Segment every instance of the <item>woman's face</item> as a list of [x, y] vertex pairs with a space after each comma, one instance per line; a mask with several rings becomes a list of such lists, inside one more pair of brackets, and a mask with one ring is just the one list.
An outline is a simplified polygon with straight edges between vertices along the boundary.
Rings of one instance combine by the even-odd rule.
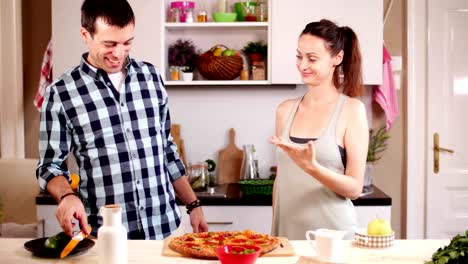
[[305, 34], [300, 37], [298, 42], [296, 66], [300, 73], [303, 81], [306, 85], [317, 86], [322, 85], [327, 83], [331, 84], [332, 82], [333, 75], [336, 65], [340, 65], [343, 55], [343, 51], [340, 51], [336, 56], [332, 56], [326, 47], [325, 42], [322, 38], [309, 34]]

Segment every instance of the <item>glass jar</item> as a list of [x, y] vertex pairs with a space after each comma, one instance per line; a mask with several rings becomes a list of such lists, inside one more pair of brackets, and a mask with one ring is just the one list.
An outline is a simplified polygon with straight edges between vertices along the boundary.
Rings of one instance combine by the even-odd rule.
[[178, 8], [171, 8], [169, 11], [169, 17], [168, 22], [171, 22], [176, 23], [180, 22], [180, 9]]
[[241, 70], [240, 76], [240, 80], [249, 80], [250, 76], [249, 75], [249, 70], [244, 68], [244, 69]]
[[197, 18], [197, 22], [207, 22], [208, 18], [207, 20], [207, 14], [206, 10], [202, 10], [198, 12]]
[[266, 22], [268, 19], [268, 14], [267, 3], [263, 0], [261, 0], [257, 2], [257, 6], [255, 7], [256, 11], [256, 15], [257, 21], [262, 22]]
[[180, 80], [179, 67], [175, 66], [171, 66], [169, 70], [170, 72], [171, 80], [176, 81]]
[[194, 17], [193, 10], [192, 8], [189, 8], [185, 9], [185, 23], [193, 23], [194, 21]]
[[190, 164], [187, 172], [188, 178], [193, 190], [198, 192], [201, 191], [206, 191], [209, 184], [209, 180], [208, 167], [206, 163], [204, 162], [195, 162], [197, 163]]
[[247, 7], [244, 18], [246, 22], [253, 22], [257, 21], [257, 18], [255, 13], [256, 7], [252, 5], [253, 6], [247, 6]]
[[255, 148], [253, 144], [249, 144], [243, 146], [244, 153], [241, 168], [241, 172], [240, 179], [245, 180], [255, 179], [259, 178], [258, 167], [258, 161], [256, 161], [255, 152]]

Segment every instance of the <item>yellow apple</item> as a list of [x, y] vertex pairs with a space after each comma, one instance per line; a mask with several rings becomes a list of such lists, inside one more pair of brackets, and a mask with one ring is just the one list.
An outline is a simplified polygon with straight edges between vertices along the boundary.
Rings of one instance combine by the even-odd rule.
[[367, 228], [367, 234], [369, 235], [376, 236], [389, 235], [392, 233], [392, 229], [389, 222], [387, 220], [383, 219], [378, 219], [378, 218], [369, 222]]

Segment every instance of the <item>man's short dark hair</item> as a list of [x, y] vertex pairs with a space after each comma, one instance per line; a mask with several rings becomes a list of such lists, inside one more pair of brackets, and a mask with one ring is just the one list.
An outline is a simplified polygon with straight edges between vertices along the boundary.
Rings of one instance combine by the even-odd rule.
[[133, 11], [129, 3], [125, 0], [84, 0], [81, 9], [81, 24], [92, 36], [95, 32], [95, 23], [98, 18], [102, 19], [106, 24], [117, 27], [122, 28], [130, 24], [135, 24], [135, 19]]

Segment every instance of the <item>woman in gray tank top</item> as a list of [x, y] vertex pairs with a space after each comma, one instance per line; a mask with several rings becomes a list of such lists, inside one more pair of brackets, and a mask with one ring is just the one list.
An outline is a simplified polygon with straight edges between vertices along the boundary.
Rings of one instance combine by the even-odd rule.
[[350, 27], [340, 27], [327, 19], [307, 24], [299, 38], [296, 65], [304, 82], [308, 87], [307, 93], [301, 97], [284, 101], [277, 107], [276, 122], [276, 134], [270, 141], [277, 146], [278, 171], [274, 186], [273, 203], [273, 217], [272, 234], [276, 236], [284, 236], [290, 239], [305, 239], [305, 231], [325, 228], [349, 231], [346, 237], [352, 239], [356, 226], [355, 208], [350, 200], [358, 197], [362, 189], [368, 143], [368, 127], [364, 104], [354, 97], [359, 96], [363, 87], [361, 73], [361, 59], [357, 37]]

